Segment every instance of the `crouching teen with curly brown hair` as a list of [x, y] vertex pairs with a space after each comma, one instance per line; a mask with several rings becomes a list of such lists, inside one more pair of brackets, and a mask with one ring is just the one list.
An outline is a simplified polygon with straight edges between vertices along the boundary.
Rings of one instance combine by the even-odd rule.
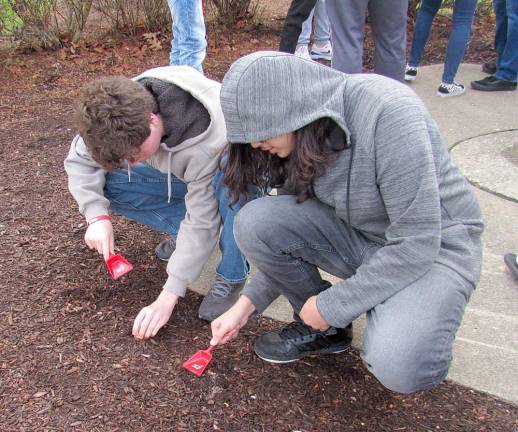
[[86, 86], [77, 108], [78, 135], [73, 140], [65, 165], [69, 180], [69, 188], [88, 224], [85, 239], [87, 245], [107, 258], [114, 249], [114, 237], [112, 225], [108, 215], [112, 211], [171, 235], [156, 247], [157, 258], [168, 260], [167, 271], [168, 277], [158, 298], [136, 316], [132, 334], [139, 339], [152, 338], [168, 320], [179, 298], [184, 296], [187, 286], [197, 278], [219, 239], [222, 258], [216, 270], [216, 282], [200, 306], [199, 317], [212, 320], [228, 309], [235, 300], [247, 277], [248, 265], [236, 245], [233, 236], [233, 220], [239, 204], [231, 209], [218, 167], [219, 154], [226, 145], [226, 130], [219, 99], [220, 84], [185, 66], [171, 66], [149, 70], [132, 80], [122, 77], [110, 77], [97, 80]]
[[[480, 209], [468, 183], [452, 162], [434, 121], [416, 95], [402, 84], [379, 75], [347, 75], [327, 67], [287, 54], [264, 52], [243, 57], [231, 67], [222, 84], [221, 99], [230, 145], [224, 179], [235, 198], [252, 184], [265, 188], [281, 185], [293, 194], [267, 197], [246, 204], [237, 215], [234, 228], [237, 244], [257, 271], [233, 307], [212, 323], [213, 343], [223, 343], [235, 336], [254, 311], [261, 313], [279, 294], [287, 297], [295, 311], [295, 321], [279, 331], [257, 337], [254, 351], [266, 361], [281, 363], [295, 361], [307, 355], [344, 352], [351, 342], [351, 322], [366, 312], [367, 324], [363, 339], [363, 360], [370, 371], [389, 389], [406, 393], [433, 387], [445, 378], [450, 364], [453, 341], [467, 302], [480, 276], [482, 219]], [[342, 279], [333, 285], [321, 279], [319, 268]]]

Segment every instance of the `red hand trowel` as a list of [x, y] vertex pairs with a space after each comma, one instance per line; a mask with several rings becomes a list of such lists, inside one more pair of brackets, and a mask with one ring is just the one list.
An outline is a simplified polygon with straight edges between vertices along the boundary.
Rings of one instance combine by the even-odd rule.
[[127, 273], [133, 269], [133, 265], [126, 260], [125, 258], [118, 254], [110, 254], [109, 258], [105, 262], [111, 277], [115, 280]]
[[213, 357], [211, 352], [215, 347], [215, 345], [210, 345], [208, 349], [198, 351], [186, 361], [184, 362], [183, 367], [187, 370], [193, 373], [197, 376], [200, 377], [208, 366]]

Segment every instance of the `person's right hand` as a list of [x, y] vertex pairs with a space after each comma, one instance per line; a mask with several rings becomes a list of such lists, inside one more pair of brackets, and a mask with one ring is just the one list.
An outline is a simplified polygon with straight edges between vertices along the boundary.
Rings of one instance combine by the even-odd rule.
[[85, 242], [90, 249], [94, 249], [107, 260], [109, 258], [110, 254], [114, 252], [114, 237], [112, 224], [110, 220], [100, 220], [88, 226], [85, 235]]
[[211, 323], [212, 337], [210, 344], [213, 345], [222, 345], [233, 339], [237, 336], [240, 329], [242, 327], [247, 323], [248, 319], [255, 309], [255, 307], [248, 297], [241, 295], [236, 303], [226, 312], [220, 316]]

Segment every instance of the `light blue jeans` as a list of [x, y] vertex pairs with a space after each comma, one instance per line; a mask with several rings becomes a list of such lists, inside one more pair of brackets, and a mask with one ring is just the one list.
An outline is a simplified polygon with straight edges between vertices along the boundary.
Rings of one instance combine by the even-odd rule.
[[[464, 56], [465, 50], [470, 36], [472, 23], [477, 4], [477, 0], [455, 0], [453, 14], [453, 28], [450, 36], [446, 53], [442, 81], [448, 84], [453, 83], [459, 66]], [[443, 0], [423, 0], [418, 13], [415, 24], [411, 51], [408, 64], [413, 67], [417, 67], [421, 60], [424, 47], [429, 37], [432, 24], [434, 18], [441, 6]]]
[[[110, 172], [106, 175], [106, 181], [104, 190], [105, 196], [110, 202], [110, 210], [127, 218], [148, 226], [157, 231], [168, 233], [175, 238], [186, 212], [185, 197], [187, 190], [186, 184], [172, 175], [172, 190], [171, 203], [167, 199], [167, 175], [162, 173], [146, 164], [138, 164], [131, 168], [131, 183], [126, 169], [121, 169]], [[229, 281], [234, 282], [246, 280], [249, 270], [248, 264], [235, 243], [233, 232], [234, 216], [244, 203], [239, 203], [230, 208], [227, 190], [222, 181], [222, 173], [218, 170], [214, 178], [213, 183], [218, 201], [222, 225], [219, 242], [219, 246], [222, 256], [216, 270], [217, 274]]]
[[205, 58], [207, 42], [205, 37], [206, 33], [201, 0], [168, 0], [168, 4], [170, 9], [172, 20], [172, 39], [170, 55], [170, 65], [186, 65], [194, 68], [203, 74], [202, 64]]
[[301, 31], [297, 45], [308, 45], [310, 41], [313, 19], [314, 18], [314, 42], [324, 43], [330, 40], [331, 34], [330, 24], [328, 18], [325, 4], [325, 0], [318, 0], [313, 10], [307, 19], [303, 22]]
[[497, 71], [494, 75], [500, 79], [516, 82], [518, 70], [518, 0], [495, 0], [493, 2], [496, 18], [495, 41], [495, 46], [497, 53]]

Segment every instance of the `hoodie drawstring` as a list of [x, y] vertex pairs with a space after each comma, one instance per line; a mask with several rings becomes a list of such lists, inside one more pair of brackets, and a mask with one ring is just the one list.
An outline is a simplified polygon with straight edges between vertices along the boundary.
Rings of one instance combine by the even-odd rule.
[[171, 160], [172, 154], [170, 151], [168, 154], [168, 171], [167, 169], [168, 175], [168, 203], [170, 203], [170, 201], [172, 193], [172, 186], [171, 181], [172, 183], [171, 170]]

